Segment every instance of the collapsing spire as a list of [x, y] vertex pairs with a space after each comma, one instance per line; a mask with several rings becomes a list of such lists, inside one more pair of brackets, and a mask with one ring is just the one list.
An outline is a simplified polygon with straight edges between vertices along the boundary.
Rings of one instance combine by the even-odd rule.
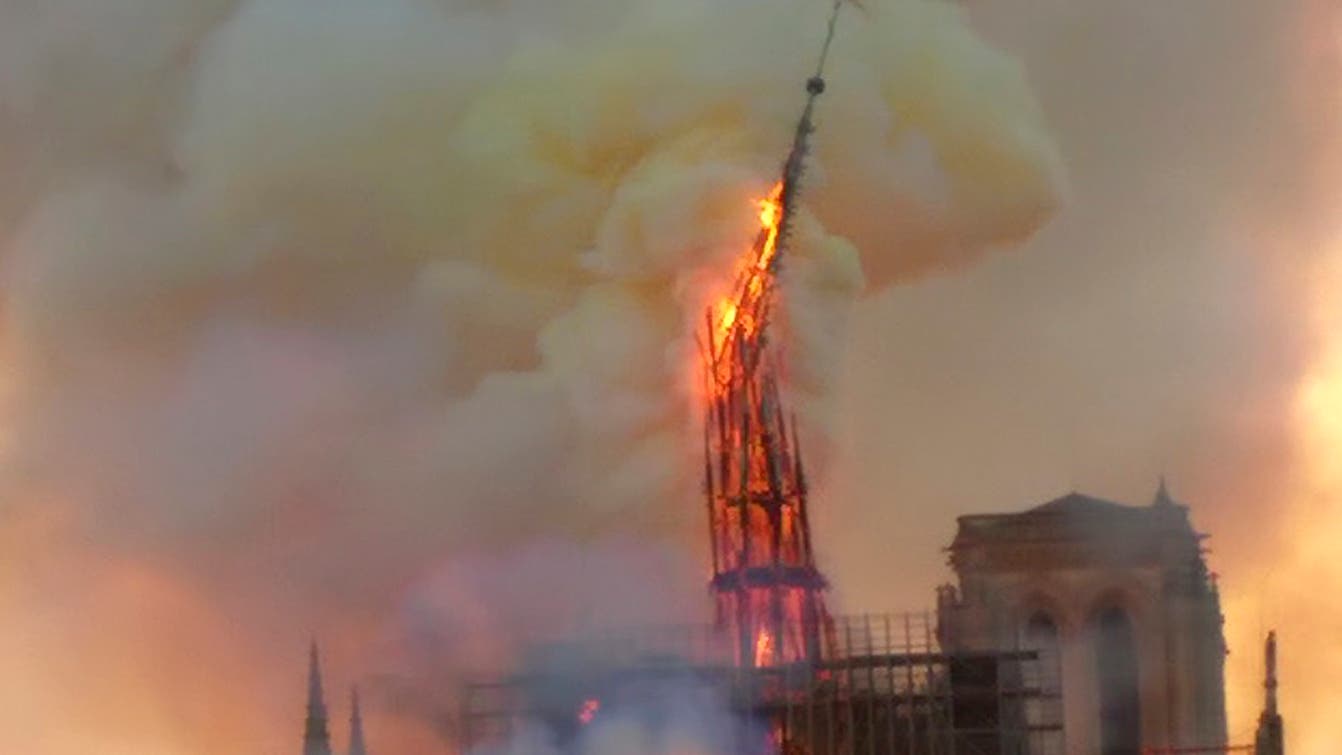
[[[791, 232], [791, 222], [795, 215], [796, 201], [800, 188], [805, 165], [805, 159], [810, 150], [809, 137], [815, 130], [812, 117], [816, 101], [825, 90], [824, 71], [835, 35], [839, 14], [846, 0], [835, 0], [815, 73], [806, 83], [807, 100], [794, 132], [794, 141], [784, 164], [782, 182], [780, 236], [780, 244], [785, 244]], [[770, 265], [776, 265], [778, 258], [776, 254]]]
[[304, 732], [303, 755], [332, 755], [327, 719], [327, 711], [324, 703], [318, 649], [315, 641], [310, 645], [307, 709]]
[[358, 690], [356, 686], [351, 692], [350, 740], [348, 755], [367, 755], [364, 738]]
[[807, 99], [778, 183], [760, 206], [761, 228], [738, 277], [732, 295], [707, 313], [706, 341], [702, 343], [705, 389], [705, 481], [710, 529], [713, 575], [710, 585], [715, 597], [718, 625], [731, 640], [733, 657], [739, 666], [754, 667], [822, 659], [833, 645], [831, 622], [822, 597], [827, 584], [814, 563], [806, 489], [795, 420], [789, 420], [780, 396], [779, 365], [767, 338], [772, 294], [790, 230], [810, 139], [815, 102], [825, 89], [823, 71], [843, 0], [836, 0], [816, 74], [806, 82]]

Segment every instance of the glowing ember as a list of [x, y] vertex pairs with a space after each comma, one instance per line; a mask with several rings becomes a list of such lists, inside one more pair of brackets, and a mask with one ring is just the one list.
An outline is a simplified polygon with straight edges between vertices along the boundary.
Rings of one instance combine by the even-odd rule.
[[600, 700], [591, 698], [584, 701], [580, 707], [577, 714], [577, 719], [581, 725], [588, 725], [594, 720], [601, 707]]
[[755, 649], [755, 667], [762, 667], [772, 665], [773, 651], [773, 640], [772, 636], [768, 630], [761, 628], [758, 633]]

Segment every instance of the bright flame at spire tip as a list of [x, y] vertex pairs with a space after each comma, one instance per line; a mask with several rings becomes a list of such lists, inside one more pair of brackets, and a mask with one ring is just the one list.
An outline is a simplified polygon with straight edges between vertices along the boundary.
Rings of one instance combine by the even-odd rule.
[[781, 180], [776, 182], [766, 197], [757, 200], [761, 228], [755, 242], [741, 262], [733, 292], [719, 300], [713, 308], [714, 318], [717, 324], [715, 352], [719, 344], [725, 343], [738, 323], [748, 336], [753, 335], [760, 324], [754, 318], [759, 309], [759, 304], [767, 289], [767, 277], [773, 274], [772, 268], [776, 256], [783, 213], [782, 198], [785, 185]]

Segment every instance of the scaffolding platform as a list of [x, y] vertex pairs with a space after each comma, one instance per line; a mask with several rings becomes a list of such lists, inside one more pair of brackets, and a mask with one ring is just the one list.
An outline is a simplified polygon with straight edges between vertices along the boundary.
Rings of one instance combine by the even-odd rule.
[[986, 653], [943, 653], [937, 642], [934, 620], [927, 614], [871, 615], [833, 619], [834, 648], [824, 659], [745, 667], [735, 663], [734, 638], [710, 627], [667, 627], [590, 635], [580, 640], [534, 647], [514, 676], [468, 684], [463, 691], [462, 751], [487, 751], [523, 729], [543, 730], [561, 752], [573, 751], [599, 716], [644, 715], [688, 695], [703, 696], [726, 715], [734, 755], [1062, 755], [1058, 661], [1028, 650], [1010, 649]]

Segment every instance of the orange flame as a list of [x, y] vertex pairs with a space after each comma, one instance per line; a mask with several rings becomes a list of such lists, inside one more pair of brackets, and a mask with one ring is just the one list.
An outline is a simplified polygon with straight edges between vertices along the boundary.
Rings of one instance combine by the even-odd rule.
[[784, 183], [780, 181], [775, 184], [766, 198], [757, 200], [761, 228], [756, 240], [742, 262], [733, 294], [721, 298], [714, 308], [719, 342], [724, 341], [739, 323], [748, 335], [753, 334], [758, 324], [751, 319], [761, 296], [765, 293], [767, 278], [771, 273], [770, 268], [776, 254], [782, 219], [782, 198]]
[[771, 665], [773, 654], [773, 637], [767, 629], [761, 629], [757, 635], [755, 651], [755, 667], [763, 667]]

